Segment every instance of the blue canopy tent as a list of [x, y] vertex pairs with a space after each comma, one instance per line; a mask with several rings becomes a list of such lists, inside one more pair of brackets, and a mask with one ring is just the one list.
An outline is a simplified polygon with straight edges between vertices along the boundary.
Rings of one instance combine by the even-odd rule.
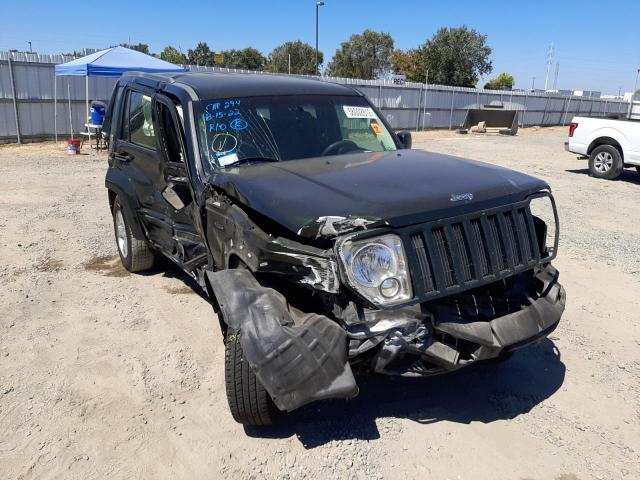
[[[127, 71], [156, 72], [175, 72], [186, 71], [184, 67], [175, 65], [143, 53], [120, 46], [104, 50], [55, 66], [54, 95], [55, 107], [55, 134], [57, 142], [57, 76], [85, 76], [86, 110], [86, 115], [89, 116], [89, 85], [88, 80], [89, 76], [104, 77], [118, 77]], [[69, 110], [71, 134], [73, 134], [71, 114], [71, 103], [69, 94]]]

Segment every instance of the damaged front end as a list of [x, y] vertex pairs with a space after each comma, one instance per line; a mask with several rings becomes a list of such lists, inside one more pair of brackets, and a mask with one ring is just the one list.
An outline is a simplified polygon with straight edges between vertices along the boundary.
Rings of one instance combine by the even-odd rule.
[[536, 272], [527, 272], [500, 282], [428, 303], [415, 305], [391, 311], [365, 309], [352, 305], [343, 313], [349, 339], [349, 354], [360, 366], [377, 373], [410, 376], [431, 375], [457, 369], [477, 361], [495, 358], [544, 338], [557, 327], [565, 306], [565, 291], [558, 281], [558, 273], [550, 264]]
[[[204, 270], [204, 282], [215, 300], [225, 331], [237, 338], [252, 370], [279, 410], [290, 411], [313, 401], [332, 398], [351, 398], [359, 393], [353, 371], [409, 376], [423, 376], [451, 371], [478, 361], [499, 357], [511, 351], [541, 340], [556, 328], [565, 307], [565, 292], [551, 263], [558, 248], [557, 215], [551, 196], [546, 192], [520, 202], [427, 223], [393, 228], [342, 218], [327, 217], [317, 222], [307, 236], [317, 242], [300, 243], [262, 217], [218, 194], [207, 201], [207, 232], [215, 264]], [[550, 201], [555, 228], [549, 245], [546, 223], [532, 214], [530, 203], [539, 197]], [[332, 231], [341, 234], [330, 241]]]

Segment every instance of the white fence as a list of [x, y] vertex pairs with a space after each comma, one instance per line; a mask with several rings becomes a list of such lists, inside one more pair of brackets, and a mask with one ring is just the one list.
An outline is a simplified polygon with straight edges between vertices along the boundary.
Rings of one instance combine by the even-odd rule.
[[[364, 93], [384, 114], [393, 128], [417, 130], [435, 128], [459, 128], [469, 108], [482, 108], [487, 105], [501, 106], [505, 109], [519, 111], [519, 122], [521, 126], [541, 125], [565, 125], [574, 115], [601, 116], [612, 114], [627, 115], [630, 103], [620, 100], [610, 100], [519, 91], [499, 91], [410, 83], [400, 86], [385, 81], [322, 77], [321, 80], [350, 85]], [[70, 122], [75, 133], [84, 130], [85, 116], [85, 77], [54, 77], [54, 64], [72, 59], [61, 55], [13, 54], [0, 51], [0, 142], [39, 140], [53, 138], [56, 132], [66, 138], [71, 132]], [[89, 99], [107, 101], [117, 79], [92, 77], [89, 80]], [[240, 72], [239, 70], [191, 66], [192, 71]], [[54, 85], [57, 85], [57, 108], [54, 108]]]

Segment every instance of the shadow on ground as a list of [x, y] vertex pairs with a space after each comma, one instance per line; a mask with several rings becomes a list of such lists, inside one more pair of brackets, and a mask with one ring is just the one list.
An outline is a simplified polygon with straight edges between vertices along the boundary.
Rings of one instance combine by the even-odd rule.
[[334, 440], [358, 439], [373, 440], [380, 438], [376, 418], [403, 418], [426, 424], [442, 421], [462, 423], [478, 422], [489, 423], [498, 420], [511, 419], [528, 412], [534, 407], [555, 393], [563, 383], [565, 375], [565, 366], [561, 361], [559, 352], [551, 340], [547, 339], [540, 344], [517, 352], [508, 360], [500, 364], [480, 364], [446, 375], [414, 379], [373, 375], [359, 379], [360, 395], [351, 401], [330, 401], [320, 402], [304, 407], [285, 416], [279, 425], [266, 428], [245, 428], [248, 436], [266, 438], [284, 438], [296, 435], [305, 448], [313, 448]]
[[174, 278], [183, 282], [185, 288], [177, 288], [167, 290], [167, 293], [174, 294], [179, 294], [192, 293], [196, 294], [208, 302], [209, 300], [207, 293], [200, 286], [196, 280], [189, 275], [172, 261], [160, 255], [158, 255], [151, 270], [139, 273], [146, 276], [151, 276], [160, 275], [167, 278]]
[[[604, 181], [622, 181], [638, 185], [640, 185], [640, 174], [634, 169], [625, 169], [617, 179], [613, 180], [601, 180]], [[565, 172], [571, 173], [589, 175], [589, 168], [583, 169], [569, 169]], [[595, 181], [599, 179], [594, 178]]]

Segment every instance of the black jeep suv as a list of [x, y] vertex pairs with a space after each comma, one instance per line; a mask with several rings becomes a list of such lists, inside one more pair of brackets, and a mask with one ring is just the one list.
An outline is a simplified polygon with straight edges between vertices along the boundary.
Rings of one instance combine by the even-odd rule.
[[123, 265], [133, 273], [150, 268], [156, 256], [165, 255], [201, 284], [217, 313], [226, 347], [225, 372], [228, 401], [234, 419], [246, 425], [270, 424], [277, 414], [320, 399], [354, 397], [358, 391], [353, 371], [422, 376], [454, 370], [480, 360], [505, 357], [513, 350], [541, 340], [556, 328], [565, 306], [565, 293], [550, 262], [557, 254], [558, 218], [549, 186], [541, 180], [497, 166], [412, 149], [409, 132], [394, 133], [380, 113], [356, 89], [317, 80], [264, 75], [189, 73], [158, 75], [132, 73], [121, 77], [111, 99], [104, 128], [109, 140], [109, 165], [106, 180], [118, 249]]

